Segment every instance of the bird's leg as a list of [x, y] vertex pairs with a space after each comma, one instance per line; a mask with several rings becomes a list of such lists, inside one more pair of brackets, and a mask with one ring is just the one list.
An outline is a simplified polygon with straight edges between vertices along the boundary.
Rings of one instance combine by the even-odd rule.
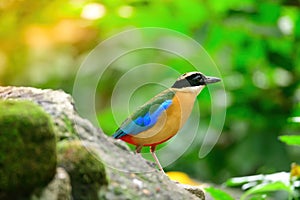
[[136, 155], [137, 155], [141, 158], [143, 158], [141, 154], [140, 153], [142, 149], [143, 146], [141, 145], [137, 145], [136, 148], [135, 153], [136, 151]]
[[157, 157], [155, 153], [155, 150], [156, 146], [151, 146], [150, 149], [150, 151], [156, 163], [160, 170], [161, 171], [164, 173], [165, 173]]
[[140, 153], [143, 146], [141, 145], [137, 145], [136, 148], [135, 152], [138, 154]]

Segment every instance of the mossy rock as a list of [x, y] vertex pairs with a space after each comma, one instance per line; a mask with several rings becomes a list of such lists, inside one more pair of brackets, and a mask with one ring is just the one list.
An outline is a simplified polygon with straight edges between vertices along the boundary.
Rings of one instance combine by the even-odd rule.
[[72, 141], [63, 141], [58, 143], [58, 165], [62, 167], [67, 171], [70, 176], [71, 180], [72, 192], [72, 196], [74, 200], [81, 200], [92, 199], [90, 200], [98, 199], [99, 193], [108, 183], [107, 179], [104, 165], [101, 161], [91, 149], [88, 150], [85, 146], [83, 146], [79, 140], [74, 140]]
[[53, 177], [56, 171], [56, 142], [52, 124], [49, 116], [37, 105], [31, 102], [27, 101], [0, 100], [0, 199], [15, 199], [26, 198], [34, 189], [45, 186]]

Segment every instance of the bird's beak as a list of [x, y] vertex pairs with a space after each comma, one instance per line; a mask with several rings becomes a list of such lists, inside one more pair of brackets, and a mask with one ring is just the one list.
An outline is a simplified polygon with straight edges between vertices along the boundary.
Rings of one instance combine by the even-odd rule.
[[215, 83], [221, 81], [221, 79], [220, 78], [212, 77], [207, 76], [206, 78], [207, 78], [205, 81], [206, 84]]

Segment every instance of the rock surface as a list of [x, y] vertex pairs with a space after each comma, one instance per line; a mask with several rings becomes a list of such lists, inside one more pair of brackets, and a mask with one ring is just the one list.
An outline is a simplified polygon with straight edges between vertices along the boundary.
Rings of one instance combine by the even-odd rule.
[[62, 168], [58, 167], [54, 178], [41, 192], [37, 192], [31, 196], [31, 200], [70, 200], [72, 199], [71, 194], [71, 183], [70, 178], [67, 172]]
[[198, 199], [205, 199], [205, 195], [203, 191], [203, 188], [200, 186], [194, 186], [182, 184], [180, 186], [184, 188], [186, 190], [190, 192], [198, 197], [200, 198]]
[[[55, 129], [58, 140], [58, 143], [63, 142], [75, 142], [72, 140], [80, 140], [82, 145], [89, 150], [92, 150], [92, 154], [99, 162], [97, 163], [103, 163], [105, 174], [101, 175], [107, 179], [99, 178], [102, 183], [98, 185], [98, 199], [178, 199], [200, 199], [197, 196], [190, 193], [183, 188], [178, 186], [166, 176], [154, 168], [152, 164], [148, 162], [141, 157], [128, 150], [128, 147], [123, 143], [105, 135], [102, 131], [95, 127], [87, 120], [82, 118], [76, 113], [72, 97], [62, 91], [44, 90], [34, 88], [18, 87], [0, 87], [0, 99], [30, 100], [41, 106], [47, 113], [51, 115], [55, 125]], [[82, 179], [86, 178], [83, 175]], [[68, 169], [66, 171], [71, 172]], [[71, 180], [72, 183], [72, 175]]]

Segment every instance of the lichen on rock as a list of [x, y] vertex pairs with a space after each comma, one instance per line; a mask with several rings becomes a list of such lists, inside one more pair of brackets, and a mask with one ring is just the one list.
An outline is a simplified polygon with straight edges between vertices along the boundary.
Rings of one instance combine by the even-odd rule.
[[42, 108], [32, 102], [27, 101], [5, 100], [0, 100], [0, 178], [0, 199], [11, 199], [25, 197], [29, 195], [34, 189], [45, 186], [52, 179], [55, 174], [56, 168], [56, 141], [51, 120], [48, 114], [44, 112]]

